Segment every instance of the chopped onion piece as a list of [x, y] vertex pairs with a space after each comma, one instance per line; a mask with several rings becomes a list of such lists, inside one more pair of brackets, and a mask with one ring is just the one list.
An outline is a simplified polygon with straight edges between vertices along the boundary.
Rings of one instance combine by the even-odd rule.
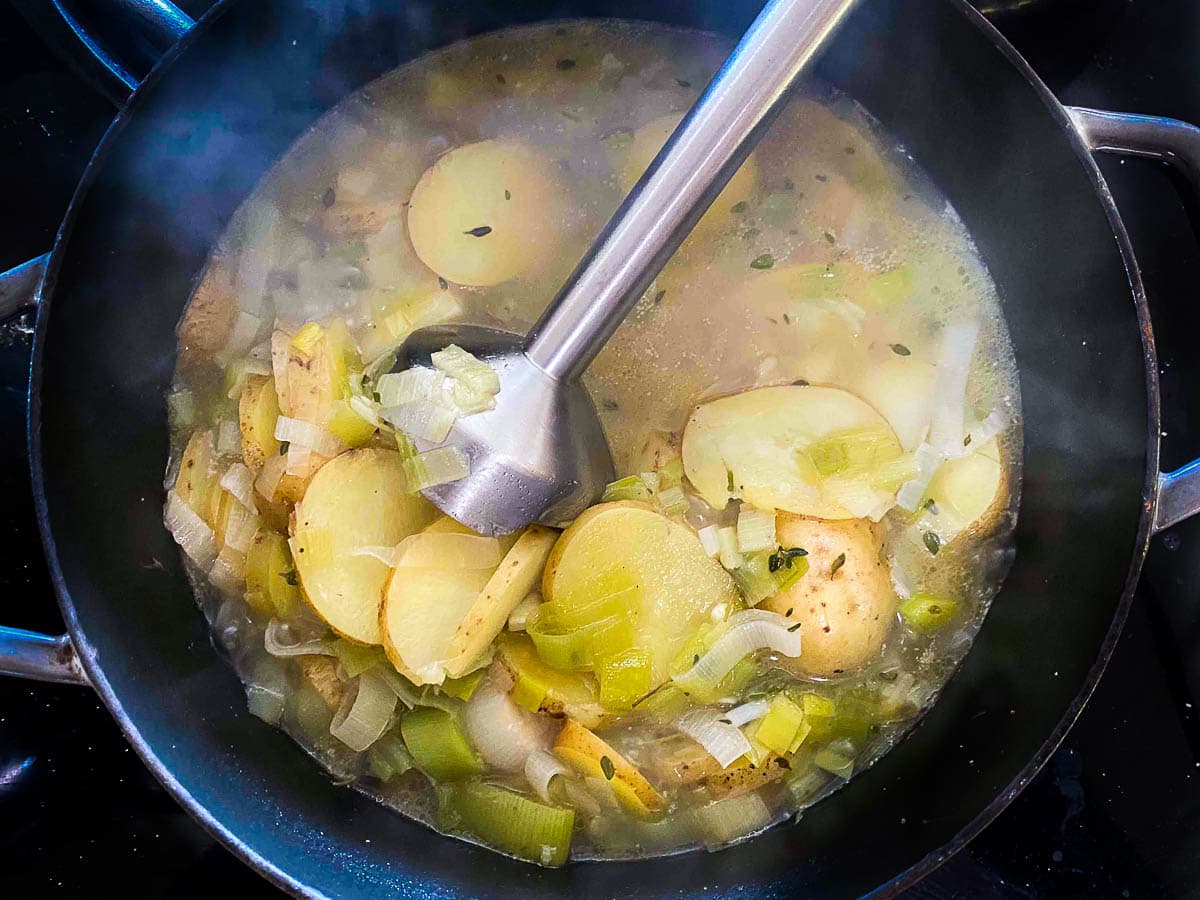
[[398, 698], [384, 680], [371, 669], [358, 676], [356, 689], [348, 692], [330, 724], [330, 733], [353, 750], [360, 752], [365, 750], [379, 738], [389, 725]]
[[326, 457], [333, 457], [339, 454], [343, 448], [341, 441], [329, 432], [309, 422], [280, 415], [276, 420], [274, 432], [275, 440], [289, 443], [289, 454], [293, 447], [308, 449]]
[[742, 659], [758, 650], [769, 649], [791, 658], [800, 657], [801, 645], [798, 624], [777, 613], [758, 609], [750, 609], [736, 613], [727, 620], [727, 628], [707, 652], [687, 672], [675, 677], [674, 681], [682, 690], [715, 688]]
[[379, 405], [364, 396], [356, 395], [350, 397], [348, 402], [351, 409], [362, 418], [376, 428], [390, 427], [385, 425], [379, 416]]
[[657, 493], [657, 499], [662, 511], [668, 515], [682, 515], [688, 511], [688, 502], [682, 488], [677, 485]]
[[545, 802], [550, 803], [549, 784], [555, 776], [569, 774], [570, 770], [553, 755], [543, 750], [534, 750], [525, 760], [524, 771], [529, 784], [541, 799]]
[[245, 563], [245, 554], [226, 545], [214, 561], [208, 572], [208, 577], [211, 583], [223, 593], [240, 595], [244, 587]]
[[380, 376], [376, 384], [376, 388], [381, 406], [392, 407], [411, 402], [422, 400], [445, 405], [444, 392], [445, 375], [437, 370], [419, 367], [415, 367], [398, 373], [388, 373]]
[[979, 321], [973, 320], [948, 326], [941, 346], [934, 389], [934, 398], [929, 443], [943, 452], [961, 447], [965, 414], [967, 380], [980, 328]]
[[714, 557], [718, 555], [720, 547], [718, 532], [718, 526], [714, 525], [706, 525], [696, 533], [709, 557]]
[[396, 564], [397, 554], [397, 547], [374, 545], [364, 545], [351, 550], [349, 556], [354, 557], [368, 556], [374, 558], [390, 568], [394, 568]]
[[446, 446], [425, 452], [404, 460], [402, 464], [408, 481], [408, 488], [412, 492], [459, 480], [470, 474], [470, 462], [458, 447]]
[[756, 791], [718, 800], [693, 810], [688, 814], [689, 826], [708, 847], [716, 847], [760, 831], [770, 825], [774, 818], [767, 804]]
[[696, 709], [684, 714], [676, 723], [676, 729], [694, 739], [725, 769], [741, 757], [750, 753], [752, 749], [749, 741], [741, 730], [741, 726], [766, 715], [771, 706], [765, 699], [746, 703], [727, 711], [708, 709]]
[[263, 325], [262, 319], [244, 311], [239, 310], [232, 329], [224, 347], [217, 356], [218, 361], [225, 363], [244, 355], [253, 344]]
[[214, 532], [194, 510], [173, 489], [169, 494], [164, 516], [164, 522], [167, 528], [186, 555], [199, 567], [207, 569], [217, 557], [216, 539]]
[[260, 522], [258, 515], [240, 503], [230, 504], [224, 531], [224, 545], [245, 554], [249, 549], [258, 530]]
[[241, 452], [241, 437], [238, 423], [230, 418], [220, 423], [216, 445], [216, 453], [221, 456], [238, 456]]
[[997, 436], [1005, 430], [1007, 423], [1005, 416], [999, 409], [993, 409], [983, 420], [967, 430], [971, 438], [971, 444], [964, 447], [968, 452]]
[[411, 437], [435, 443], [440, 443], [445, 440], [458, 416], [456, 408], [426, 400], [416, 400], [383, 409], [380, 414], [382, 418]]
[[526, 596], [513, 610], [509, 615], [507, 625], [508, 630], [517, 632], [525, 630], [530, 619], [540, 608], [542, 601], [541, 595], [535, 591]]
[[736, 528], [738, 551], [743, 554], [776, 548], [776, 516], [774, 510], [769, 511], [761, 510], [743, 504], [739, 512]]
[[278, 396], [285, 397], [287, 382], [287, 364], [289, 357], [291, 335], [282, 330], [277, 330], [272, 333], [270, 341], [272, 369]]
[[743, 558], [738, 550], [736, 529], [732, 526], [719, 527], [717, 532], [720, 562], [728, 570], [739, 568], [744, 562]]
[[311, 463], [312, 451], [310, 447], [299, 445], [290, 445], [287, 450], [285, 468], [286, 475], [308, 476]]
[[492, 367], [457, 345], [452, 344], [444, 349], [431, 354], [431, 361], [436, 368], [447, 375], [471, 394], [485, 394], [494, 396], [500, 392], [500, 383], [498, 375]]
[[253, 511], [257, 511], [253, 496], [255, 475], [243, 462], [233, 462], [219, 481], [220, 486], [231, 493], [244, 507]]
[[531, 753], [549, 750], [559, 729], [552, 720], [534, 713], [516, 704], [494, 676], [489, 675], [484, 683], [480, 684], [462, 709], [461, 720], [470, 741], [487, 764], [507, 772], [522, 772]]
[[270, 502], [274, 500], [280, 482], [286, 471], [287, 459], [283, 456], [274, 456], [266, 461], [255, 482], [255, 490]]
[[272, 618], [266, 627], [264, 634], [264, 648], [273, 657], [289, 657], [307, 655], [317, 655], [337, 657], [331, 641], [320, 639], [300, 640], [293, 632], [293, 626], [283, 620]]

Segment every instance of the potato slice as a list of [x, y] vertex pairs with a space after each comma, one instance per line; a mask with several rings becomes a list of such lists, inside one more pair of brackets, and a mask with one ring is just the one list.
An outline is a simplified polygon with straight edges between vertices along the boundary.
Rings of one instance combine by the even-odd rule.
[[839, 519], [855, 517], [830, 495], [822, 495], [817, 474], [806, 469], [800, 452], [819, 439], [835, 432], [865, 429], [891, 430], [886, 420], [867, 403], [847, 391], [834, 388], [796, 385], [760, 388], [701, 404], [692, 414], [684, 431], [682, 452], [686, 476], [706, 502], [720, 510], [735, 494], [757, 508], [781, 510], [828, 519]]
[[777, 539], [781, 547], [807, 549], [809, 566], [807, 573], [786, 590], [765, 600], [761, 606], [801, 623], [802, 652], [792, 665], [811, 675], [828, 676], [856, 669], [878, 653], [896, 618], [897, 601], [878, 528], [862, 520], [828, 521], [779, 513], [777, 517]]
[[280, 411], [273, 377], [249, 376], [239, 399], [239, 422], [243, 460], [248, 467], [256, 470], [261, 468], [268, 458], [278, 455], [280, 445], [274, 436], [275, 425]]
[[333, 352], [327, 335], [323, 332], [306, 351], [289, 342], [284, 389], [287, 395], [286, 407], [291, 418], [303, 420], [325, 428], [332, 417], [334, 397]]
[[891, 352], [886, 359], [862, 369], [856, 384], [857, 392], [886, 418], [906, 451], [913, 452], [927, 434], [932, 411], [931, 406], [936, 367], [928, 362], [913, 356], [901, 356]]
[[261, 527], [256, 534], [246, 556], [246, 599], [249, 604], [263, 614], [269, 616], [289, 617], [295, 614], [300, 598], [298, 579], [286, 538], [281, 534]]
[[525, 598], [538, 582], [558, 536], [557, 530], [533, 524], [523, 532], [505, 556], [459, 625], [447, 649], [446, 673], [451, 677], [460, 677], [476, 667], [478, 660], [503, 629], [512, 610]]
[[409, 235], [416, 253], [424, 264], [449, 281], [470, 286], [492, 286], [519, 276], [528, 277], [536, 274], [552, 262], [564, 224], [566, 189], [556, 175], [554, 164], [529, 146], [511, 139], [497, 139], [464, 145], [448, 152], [423, 174], [411, 196], [408, 215]]
[[926, 494], [926, 501], [933, 500], [933, 507], [923, 506], [919, 526], [920, 530], [935, 532], [944, 546], [962, 534], [987, 528], [1001, 507], [1005, 494], [1006, 472], [1002, 462], [997, 439], [993, 438], [969, 455], [945, 462], [937, 470]]
[[715, 798], [736, 797], [761, 788], [787, 775], [789, 771], [790, 765], [787, 760], [775, 753], [769, 753], [758, 763], [753, 763], [744, 756], [728, 768], [710, 774], [704, 778], [704, 785]]
[[408, 494], [398, 452], [376, 449], [361, 449], [345, 452], [321, 468], [313, 477], [295, 511], [294, 537], [313, 532], [324, 534], [329, 545], [328, 559], [309, 559], [297, 554], [296, 565], [305, 598], [317, 614], [341, 635], [363, 644], [379, 644], [382, 639], [379, 617], [383, 589], [388, 576], [388, 567], [372, 556], [351, 556], [352, 551], [362, 546], [393, 546], [435, 519], [436, 509], [418, 494]]
[[653, 817], [666, 808], [666, 801], [649, 783], [637, 768], [630, 763], [606, 742], [574, 720], [568, 718], [554, 746], [554, 752], [560, 759], [584, 776], [607, 780], [621, 805], [632, 814], [646, 818]]
[[605, 719], [605, 713], [599, 702], [594, 679], [574, 672], [565, 672], [548, 666], [540, 659], [532, 642], [526, 635], [505, 632], [497, 638], [497, 659], [513, 680], [512, 698], [517, 704], [533, 712], [543, 712], [556, 717], [568, 716], [588, 727], [595, 727]]
[[579, 599], [583, 603], [604, 583], [634, 582], [641, 591], [641, 604], [634, 627], [634, 645], [651, 652], [651, 690], [669, 678], [669, 662], [715, 605], [737, 602], [739, 594], [730, 575], [714, 560], [709, 557], [693, 530], [640, 502], [624, 501], [600, 504], [587, 510], [560, 536], [548, 560], [542, 582], [542, 593], [547, 601]]
[[448, 646], [458, 628], [492, 575], [492, 569], [413, 568], [398, 566], [389, 581], [380, 620], [384, 648], [392, 663], [416, 684], [441, 684], [446, 676], [445, 663]]
[[[618, 175], [622, 191], [628, 194], [670, 136], [682, 118], [682, 113], [668, 113], [647, 123], [636, 131], [618, 167]], [[697, 234], [709, 237], [732, 224], [736, 214], [730, 211], [736, 203], [751, 199], [755, 192], [759, 179], [756, 159], [752, 154], [735, 173], [693, 230], [690, 240]]]
[[205, 272], [198, 284], [179, 324], [177, 330], [181, 352], [211, 355], [223, 349], [235, 325], [238, 310], [232, 272], [221, 262], [214, 261]]
[[191, 435], [181, 457], [179, 471], [173, 488], [178, 496], [191, 507], [193, 511], [208, 521], [210, 517], [210, 503], [213, 492], [218, 489], [218, 481], [214, 465], [215, 453], [212, 431], [198, 431]]

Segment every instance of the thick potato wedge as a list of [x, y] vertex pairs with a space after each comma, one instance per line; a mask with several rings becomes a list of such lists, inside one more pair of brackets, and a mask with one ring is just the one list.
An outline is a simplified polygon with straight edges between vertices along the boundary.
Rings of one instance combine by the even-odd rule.
[[878, 529], [869, 522], [854, 520], [832, 522], [780, 513], [777, 517], [777, 539], [783, 548], [801, 547], [808, 551], [809, 571], [788, 589], [767, 599], [759, 605], [801, 623], [802, 652], [792, 665], [812, 675], [828, 676], [852, 670], [874, 657], [896, 620], [897, 602]]
[[498, 139], [463, 145], [445, 154], [423, 174], [412, 193], [408, 214], [409, 235], [415, 251], [425, 265], [449, 281], [470, 286], [491, 286], [519, 276], [533, 276], [551, 263], [561, 238], [559, 233], [566, 190], [556, 173], [554, 164], [532, 148], [512, 139]]
[[249, 376], [239, 400], [239, 424], [241, 436], [243, 461], [249, 467], [258, 471], [270, 457], [278, 455], [280, 445], [274, 436], [275, 424], [280, 412], [273, 377]]
[[503, 628], [511, 612], [538, 583], [558, 535], [558, 531], [539, 525], [532, 525], [523, 532], [505, 556], [459, 625], [447, 649], [446, 673], [451, 677], [459, 677], [476, 667], [476, 663]]
[[855, 395], [836, 388], [796, 385], [759, 388], [699, 405], [688, 421], [683, 438], [683, 461], [687, 477], [706, 502], [722, 509], [735, 494], [754, 506], [829, 519], [854, 518], [853, 514], [821, 490], [816, 474], [803, 470], [800, 452], [819, 439], [836, 432], [869, 429], [890, 432], [889, 424], [876, 410]]
[[730, 575], [708, 555], [692, 530], [643, 503], [627, 501], [601, 504], [585, 511], [559, 538], [549, 558], [542, 581], [542, 593], [547, 601], [589, 602], [601, 585], [622, 582], [636, 585], [640, 592], [640, 607], [634, 627], [634, 645], [650, 651], [652, 664], [651, 689], [668, 679], [670, 660], [716, 604], [737, 602], [738, 592]]
[[345, 452], [321, 468], [313, 477], [295, 511], [293, 539], [300, 547], [327, 547], [327, 553], [294, 552], [302, 593], [313, 610], [339, 634], [363, 644], [381, 644], [380, 607], [389, 568], [372, 556], [353, 555], [353, 551], [363, 546], [394, 546], [436, 518], [436, 510], [418, 494], [409, 494], [397, 452], [377, 449], [360, 449]]
[[584, 776], [606, 780], [624, 808], [635, 815], [650, 818], [666, 808], [666, 801], [649, 783], [640, 771], [602, 739], [574, 720], [568, 719], [554, 744], [554, 752], [561, 760]]
[[214, 463], [215, 455], [213, 437], [211, 431], [199, 431], [192, 434], [183, 452], [174, 488], [179, 497], [191, 507], [193, 511], [208, 521], [210, 517], [210, 503], [212, 495], [218, 488]]

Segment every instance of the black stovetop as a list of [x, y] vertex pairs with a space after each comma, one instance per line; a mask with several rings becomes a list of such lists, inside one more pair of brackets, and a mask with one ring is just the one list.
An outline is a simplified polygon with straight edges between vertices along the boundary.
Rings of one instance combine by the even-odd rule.
[[[1200, 524], [1195, 520], [1155, 538], [1129, 622], [1098, 689], [1061, 748], [1030, 787], [970, 845], [909, 893], [919, 898], [1200, 896], [1200, 719], [1192, 698], [1200, 698]], [[68, 896], [112, 890], [131, 896], [267, 895], [275, 891], [234, 860], [180, 810], [138, 761], [95, 696], [86, 689], [0, 680], [0, 893], [12, 897], [57, 891]], [[1200, 4], [1192, 0], [980, 0], [979, 6], [1020, 8], [992, 15], [1064, 102], [1170, 116], [1200, 122]], [[0, 271], [47, 250], [78, 176], [115, 110], [51, 55], [9, 5], [0, 0]], [[1183, 203], [1160, 167], [1108, 160], [1101, 163], [1134, 240], [1150, 294], [1163, 372], [1165, 465], [1173, 467], [1200, 453], [1200, 361], [1189, 350], [1200, 323], [1194, 288], [1200, 279], [1196, 206]], [[23, 435], [29, 330], [18, 321], [0, 331], [0, 623], [48, 631], [61, 631], [34, 526]]]

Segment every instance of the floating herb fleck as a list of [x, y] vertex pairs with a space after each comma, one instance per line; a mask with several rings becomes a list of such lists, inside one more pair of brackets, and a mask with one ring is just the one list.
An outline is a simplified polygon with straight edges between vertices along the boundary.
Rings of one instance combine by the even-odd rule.
[[880, 671], [877, 677], [884, 682], [894, 682], [897, 680], [899, 673], [895, 670], [889, 670], [885, 671]]
[[600, 761], [600, 766], [605, 778], [608, 780], [613, 780], [615, 773], [615, 768], [611, 759], [606, 755], [602, 755]]
[[846, 561], [846, 554], [843, 552], [836, 557], [831, 564], [830, 573], [831, 578], [836, 575], [839, 570], [843, 567]]
[[939, 515], [939, 510], [933, 497], [927, 499], [923, 505], [925, 509], [929, 511], [933, 515]]
[[789, 607], [785, 614], [785, 617], [789, 618], [793, 615], [794, 609], [794, 607]]
[[576, 60], [568, 58], [558, 59], [555, 65], [556, 69], [560, 71], [568, 71], [576, 68]]
[[489, 226], [484, 225], [476, 227], [464, 232], [466, 234], [475, 237], [482, 237], [491, 233], [493, 229]]
[[890, 345], [892, 351], [898, 355], [906, 357], [911, 355], [911, 352], [909, 348], [903, 344], [899, 343], [894, 343]]
[[336, 194], [333, 187], [329, 187], [323, 193], [321, 201], [324, 208], [329, 208], [333, 206], [336, 200]]
[[972, 440], [972, 436], [968, 433], [963, 440], [963, 447], [969, 446]]
[[619, 409], [619, 404], [615, 400], [609, 399], [604, 399], [602, 403], [603, 408], [608, 411], [615, 411]]
[[769, 572], [775, 573], [781, 568], [792, 568], [794, 558], [807, 557], [807, 550], [799, 547], [787, 548], [780, 547], [768, 557], [768, 566]]
[[655, 294], [652, 299], [652, 304], [656, 306], [661, 304], [661, 303], [664, 298], [666, 293], [666, 289], [659, 289]]
[[507, 188], [504, 192], [505, 199], [507, 200], [511, 200], [511, 193]]
[[279, 449], [279, 455], [287, 455], [290, 445], [289, 441], [281, 441]]
[[735, 485], [734, 476], [731, 470], [727, 469], [727, 491], [731, 493], [735, 492]]
[[448, 282], [444, 277], [438, 276], [438, 283], [441, 290], [448, 290]]
[[770, 253], [766, 253], [760, 255], [751, 261], [750, 268], [763, 270], [772, 268], [774, 264], [774, 258]]
[[810, 384], [807, 380], [800, 378], [802, 379], [795, 379], [791, 384], [794, 386], [810, 386]]
[[296, 570], [293, 569], [279, 574], [290, 586], [298, 586], [298, 576]]
[[745, 212], [748, 208], [748, 203], [743, 200], [737, 202], [730, 207], [732, 213], [739, 214]]
[[728, 725], [732, 725], [732, 721], [727, 718], [722, 718], [718, 719], [718, 723]]
[[506, 80], [505, 76], [501, 73], [496, 73], [495, 77], [497, 82], [501, 84], [506, 84]]
[[836, 242], [836, 238], [832, 232], [827, 230], [822, 233], [824, 238], [830, 245], [834, 245]]
[[752, 227], [745, 230], [742, 235], [743, 240], [749, 241], [756, 237], [761, 233], [759, 228]]
[[941, 541], [937, 534], [933, 532], [925, 532], [922, 539], [925, 546], [931, 555], [937, 555], [941, 546]]
[[795, 190], [795, 184], [793, 180], [785, 177], [783, 180], [782, 185], [783, 190], [791, 192]]
[[787, 629], [788, 632], [791, 633], [796, 631], [800, 629], [802, 623], [798, 622]]
[[692, 85], [691, 81], [684, 79], [676, 78], [675, 80], [678, 85], [683, 88], [690, 88]]
[[693, 661], [693, 665], [697, 664], [698, 663], [700, 659], [700, 655], [698, 654], [694, 654]]
[[813, 177], [819, 182], [823, 183], [828, 181], [827, 176], [823, 174], [817, 174]]

